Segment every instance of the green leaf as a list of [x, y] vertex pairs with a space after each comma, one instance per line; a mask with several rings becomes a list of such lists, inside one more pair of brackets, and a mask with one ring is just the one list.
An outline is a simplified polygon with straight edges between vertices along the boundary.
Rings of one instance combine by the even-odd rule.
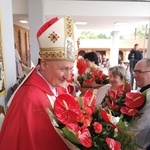
[[142, 93], [146, 99], [147, 93], [146, 91]]
[[64, 127], [63, 129], [62, 127], [62, 130], [66, 138], [70, 141], [76, 144], [82, 144], [80, 142], [73, 132], [71, 132], [68, 128]]

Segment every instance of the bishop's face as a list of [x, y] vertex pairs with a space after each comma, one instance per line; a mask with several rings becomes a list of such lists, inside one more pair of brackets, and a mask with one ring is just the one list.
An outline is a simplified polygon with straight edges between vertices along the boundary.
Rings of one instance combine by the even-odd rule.
[[45, 64], [44, 71], [41, 71], [45, 73], [42, 74], [44, 77], [48, 82], [49, 83], [54, 87], [62, 87], [67, 83], [65, 82], [71, 78], [72, 69], [74, 64], [74, 62], [66, 60], [61, 60], [63, 61], [46, 61]]

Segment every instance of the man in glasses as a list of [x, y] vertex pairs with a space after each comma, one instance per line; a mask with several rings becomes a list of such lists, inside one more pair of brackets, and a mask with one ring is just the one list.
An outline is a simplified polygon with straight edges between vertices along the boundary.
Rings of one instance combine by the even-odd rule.
[[142, 59], [143, 57], [142, 53], [141, 52], [140, 50], [139, 52], [139, 44], [135, 44], [134, 47], [130, 52], [128, 56], [128, 58], [130, 66], [131, 81], [131, 85], [134, 90], [134, 84], [135, 86], [132, 70], [133, 72], [133, 69], [138, 61]]
[[146, 89], [150, 88], [150, 58], [145, 58], [141, 60], [135, 65], [135, 66], [133, 70], [133, 77], [135, 78], [137, 86], [141, 88], [141, 92], [145, 91]]
[[141, 110], [142, 115], [141, 116], [137, 121], [134, 128], [135, 131], [134, 132], [136, 139], [137, 140], [139, 145], [143, 147], [144, 149], [149, 150], [150, 150], [150, 58], [145, 58], [141, 60], [135, 65], [133, 72], [133, 75], [136, 81], [137, 86], [140, 88], [140, 92], [146, 95], [146, 101], [142, 109]]

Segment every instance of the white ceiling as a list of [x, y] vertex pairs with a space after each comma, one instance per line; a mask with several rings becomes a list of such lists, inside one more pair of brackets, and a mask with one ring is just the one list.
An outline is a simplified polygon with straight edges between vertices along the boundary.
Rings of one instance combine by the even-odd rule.
[[[93, 30], [110, 31], [127, 29], [133, 27], [135, 27], [142, 24], [149, 24], [150, 18], [150, 2], [142, 2], [144, 3], [138, 2], [129, 2], [123, 3], [119, 2], [107, 2], [87, 1], [78, 2], [76, 1], [70, 1], [66, 3], [66, 1], [62, 1], [58, 3], [58, 1], [54, 2], [55, 1], [51, 2], [47, 0], [44, 1], [47, 1], [45, 5], [45, 16], [47, 20], [57, 16], [58, 18], [63, 16], [67, 13], [68, 15], [68, 10], [66, 10], [66, 4], [69, 5], [73, 4], [76, 7], [72, 7], [71, 11], [69, 13], [74, 21], [77, 22], [87, 22], [87, 25], [78, 25], [78, 29], [85, 30]], [[21, 19], [28, 20], [28, 14], [27, 1], [23, 0], [12, 0], [13, 2], [13, 17], [14, 23], [26, 28], [30, 28], [28, 24], [23, 24], [19, 23], [20, 18]], [[130, 24], [123, 26], [115, 26], [114, 23], [116, 22], [127, 22]], [[48, 6], [50, 2], [51, 3], [61, 6], [55, 10], [53, 10], [53, 6]], [[83, 8], [84, 9], [79, 9], [79, 5], [83, 5]], [[106, 3], [108, 8], [104, 7]], [[100, 7], [96, 7], [98, 3]], [[65, 3], [65, 6], [61, 5]], [[25, 12], [21, 12], [22, 9]], [[19, 1], [19, 7], [18, 5], [18, 1]], [[22, 5], [21, 1], [24, 3]], [[104, 4], [102, 7], [102, 3]], [[87, 6], [84, 5], [85, 3]], [[19, 9], [17, 12], [18, 7]], [[23, 9], [20, 8], [22, 7]]]

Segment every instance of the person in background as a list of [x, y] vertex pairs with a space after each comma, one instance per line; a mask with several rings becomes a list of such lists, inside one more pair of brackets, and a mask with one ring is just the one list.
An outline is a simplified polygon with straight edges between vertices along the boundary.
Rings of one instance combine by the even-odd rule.
[[86, 64], [88, 69], [87, 72], [90, 72], [99, 70], [99, 62], [97, 54], [94, 52], [87, 52], [89, 53], [85, 53], [84, 58]]
[[102, 56], [102, 63], [106, 61], [106, 55], [104, 53]]
[[85, 75], [87, 76], [83, 78], [89, 78], [90, 76], [93, 81], [88, 82], [80, 80], [81, 81], [79, 87], [77, 84], [77, 89], [81, 91], [82, 95], [85, 94], [86, 89], [83, 88], [87, 87], [85, 88], [89, 87], [88, 88], [90, 87], [94, 89], [98, 87], [99, 85], [98, 81], [96, 84], [96, 80], [92, 77], [95, 77], [95, 74], [99, 74], [97, 73], [101, 71], [99, 67], [99, 63], [98, 56], [96, 52], [87, 52], [88, 53], [85, 53], [83, 62], [84, 60], [86, 67], [85, 69], [86, 69], [84, 73], [89, 75]]
[[[130, 66], [130, 72], [131, 76], [130, 74], [131, 80], [130, 79], [131, 83], [132, 89], [134, 89], [134, 87], [136, 84], [134, 82], [133, 74], [133, 70], [137, 62], [143, 58], [143, 56], [141, 52], [139, 50], [139, 44], [135, 44], [134, 47], [130, 52], [128, 56], [128, 58]], [[136, 86], [135, 89], [137, 88]]]
[[16, 48], [17, 48], [16, 45], [17, 44], [14, 44], [15, 50], [15, 57], [16, 67], [16, 71], [17, 79], [19, 79], [23, 77], [24, 73], [23, 72], [22, 63], [23, 63], [19, 54], [19, 53]]
[[97, 104], [103, 105], [104, 107], [105, 103], [105, 97], [109, 90], [116, 90], [120, 85], [124, 84], [126, 75], [126, 69], [124, 67], [120, 66], [115, 66], [110, 68], [109, 68], [108, 72], [109, 78], [109, 84], [103, 85], [105, 86], [100, 87], [97, 93], [96, 98]]
[[108, 57], [106, 60], [106, 65], [108, 69], [110, 66], [110, 62]]
[[127, 66], [128, 65], [124, 65], [126, 64], [122, 61], [121, 60], [119, 65], [125, 68], [126, 70]]
[[118, 57], [118, 64], [121, 64], [122, 58], [120, 54]]
[[84, 56], [86, 52], [84, 50], [80, 50], [78, 53], [78, 58], [81, 57], [79, 58], [84, 58]]
[[67, 79], [68, 81], [72, 72], [73, 65], [76, 57], [77, 47], [77, 29], [74, 23], [70, 17], [67, 16], [60, 19], [54, 18], [50, 20], [40, 27], [37, 33], [37, 37], [40, 49], [40, 54], [39, 52], [41, 58], [38, 65], [32, 70], [22, 85], [16, 92], [12, 99], [5, 117], [0, 134], [0, 150], [69, 150], [68, 146], [65, 143], [60, 136], [56, 131], [52, 123], [46, 110], [50, 110], [53, 109], [53, 105], [56, 97], [61, 93], [66, 92], [63, 87], [65, 86]]
[[140, 88], [140, 92], [146, 95], [146, 100], [145, 104], [141, 110], [141, 116], [134, 125], [132, 129], [133, 129], [133, 133], [137, 141], [140, 146], [147, 150], [150, 150], [150, 58], [145, 58], [141, 60], [135, 65], [133, 72], [133, 75], [136, 81], [137, 86]]

